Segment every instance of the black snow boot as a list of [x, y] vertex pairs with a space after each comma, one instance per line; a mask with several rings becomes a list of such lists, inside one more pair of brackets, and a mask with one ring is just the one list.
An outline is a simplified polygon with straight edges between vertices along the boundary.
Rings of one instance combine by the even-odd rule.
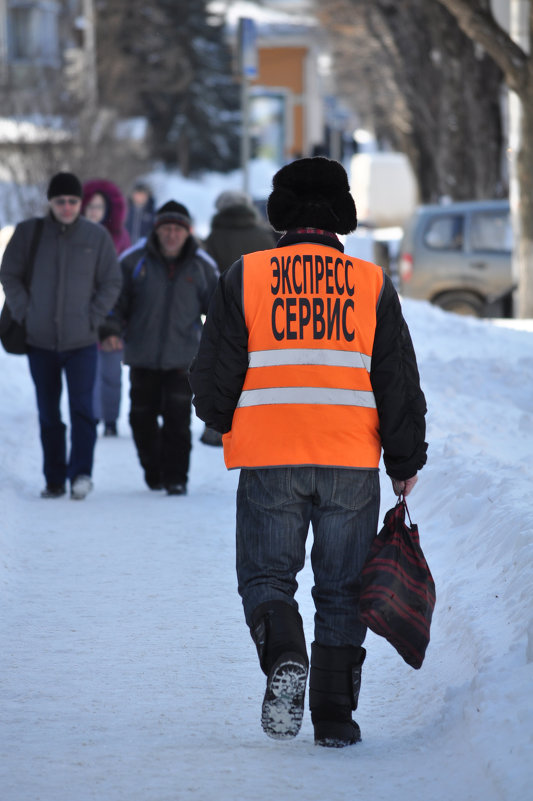
[[327, 747], [344, 747], [361, 741], [361, 733], [358, 724], [352, 720], [352, 711], [357, 708], [361, 679], [361, 672], [366, 653], [364, 648], [355, 646], [337, 647], [322, 646], [314, 642], [311, 649], [311, 665], [309, 694], [311, 714], [314, 730], [315, 744]]
[[257, 648], [261, 667], [267, 678], [265, 695], [263, 700], [261, 721], [264, 732], [273, 739], [287, 739], [295, 737], [300, 730], [304, 709], [305, 689], [308, 670], [308, 659], [301, 616], [295, 607], [285, 602], [275, 600], [260, 605], [253, 611], [251, 633]]

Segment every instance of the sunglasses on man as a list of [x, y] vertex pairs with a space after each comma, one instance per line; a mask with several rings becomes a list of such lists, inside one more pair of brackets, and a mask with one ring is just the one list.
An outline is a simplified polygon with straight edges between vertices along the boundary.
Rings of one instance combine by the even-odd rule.
[[68, 205], [74, 206], [81, 202], [81, 199], [76, 197], [60, 197], [58, 198], [53, 198], [53, 203], [59, 206]]

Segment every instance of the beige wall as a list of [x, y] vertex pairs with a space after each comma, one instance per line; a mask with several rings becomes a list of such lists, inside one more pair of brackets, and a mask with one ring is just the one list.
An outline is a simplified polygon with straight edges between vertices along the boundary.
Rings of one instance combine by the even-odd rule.
[[251, 83], [254, 85], [287, 89], [291, 96], [292, 117], [290, 129], [292, 133], [292, 142], [288, 142], [286, 156], [290, 158], [304, 154], [306, 140], [304, 106], [306, 60], [308, 53], [308, 48], [301, 46], [271, 47], [258, 47], [258, 78]]

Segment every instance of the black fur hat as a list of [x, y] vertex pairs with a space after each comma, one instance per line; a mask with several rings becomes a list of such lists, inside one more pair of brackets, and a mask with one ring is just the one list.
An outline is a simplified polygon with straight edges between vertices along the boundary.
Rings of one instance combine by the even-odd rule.
[[342, 165], [337, 161], [323, 157], [301, 158], [288, 164], [279, 170], [273, 177], [273, 190], [267, 201], [267, 213], [269, 221], [276, 231], [284, 231], [300, 227], [314, 227], [342, 234], [351, 233], [357, 226], [357, 219], [355, 203], [351, 194], [347, 175]]

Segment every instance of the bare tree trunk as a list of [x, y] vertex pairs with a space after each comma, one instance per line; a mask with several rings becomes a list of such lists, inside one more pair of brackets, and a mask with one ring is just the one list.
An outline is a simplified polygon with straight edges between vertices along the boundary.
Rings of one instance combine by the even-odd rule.
[[[518, 261], [519, 288], [516, 315], [523, 318], [533, 317], [533, 135], [533, 57], [518, 45], [497, 23], [492, 14], [488, 0], [437, 0], [455, 16], [460, 26], [469, 37], [480, 44], [503, 71], [507, 85], [520, 99], [522, 108], [520, 149], [517, 158], [517, 170], [519, 187], [518, 238], [515, 247], [515, 257]], [[528, 12], [530, 51], [533, 44], [533, 4], [530, 0]]]
[[520, 190], [519, 213], [519, 222], [520, 234], [518, 242], [518, 265], [519, 285], [518, 300], [516, 312], [519, 318], [533, 318], [533, 139], [532, 135], [533, 127], [533, 80], [531, 82], [528, 94], [522, 98], [521, 145], [517, 160], [517, 171]]
[[388, 0], [331, 0], [327, 3], [316, 3], [317, 14], [331, 34], [337, 78], [337, 90], [351, 99], [363, 122], [374, 130], [378, 138], [407, 155], [416, 174], [421, 202], [434, 202], [446, 196], [457, 201], [501, 195], [505, 188], [501, 178], [502, 131], [499, 98], [502, 81], [502, 70], [460, 29], [454, 16], [437, 2], [425, 0], [402, 0], [401, 4]]

